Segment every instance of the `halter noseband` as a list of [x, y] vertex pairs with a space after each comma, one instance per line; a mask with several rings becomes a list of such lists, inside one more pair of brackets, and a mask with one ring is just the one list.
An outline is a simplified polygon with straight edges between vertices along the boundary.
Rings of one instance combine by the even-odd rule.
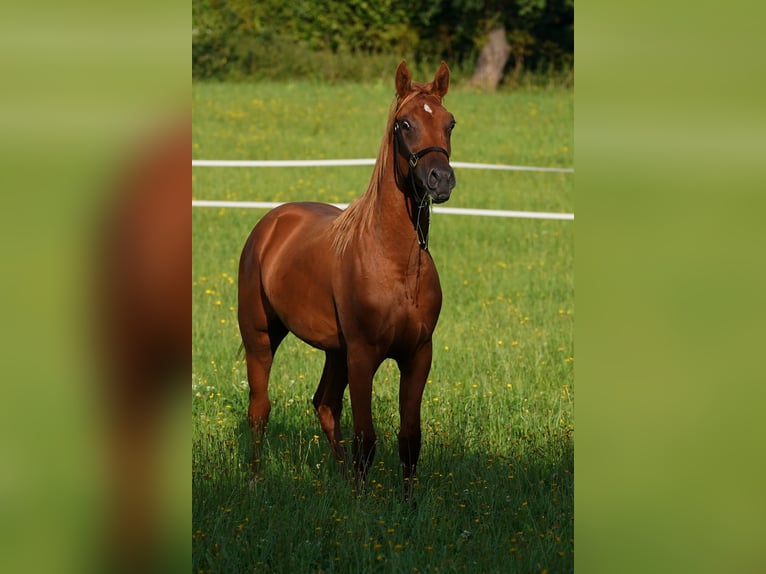
[[[418, 237], [419, 245], [428, 252], [428, 239], [427, 232], [423, 231], [420, 225], [420, 212], [426, 206], [430, 207], [430, 201], [426, 191], [421, 197], [418, 193], [417, 185], [415, 180], [414, 169], [422, 157], [431, 152], [436, 152], [443, 153], [449, 162], [449, 153], [446, 149], [436, 146], [427, 147], [417, 152], [412, 152], [403, 141], [398, 119], [396, 120], [393, 127], [394, 135], [394, 154], [397, 159], [400, 153], [400, 147], [407, 160], [409, 167], [409, 176], [412, 193], [413, 198], [418, 205], [418, 210], [417, 217], [414, 223]], [[395, 178], [400, 189], [404, 190], [400, 182], [404, 178], [398, 163], [395, 158]]]
[[395, 152], [398, 156], [400, 146], [405, 152], [410, 168], [415, 168], [420, 158], [431, 152], [439, 152], [444, 154], [449, 161], [449, 154], [446, 149], [436, 146], [431, 146], [414, 153], [410, 151], [406, 144], [401, 139], [401, 132], [399, 126], [399, 120], [394, 123], [395, 144], [396, 148]]

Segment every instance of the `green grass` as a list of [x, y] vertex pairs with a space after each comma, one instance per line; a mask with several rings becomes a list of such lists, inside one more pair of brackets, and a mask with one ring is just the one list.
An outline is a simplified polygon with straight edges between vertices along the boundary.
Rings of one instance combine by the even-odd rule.
[[[573, 570], [573, 465], [574, 275], [572, 222], [434, 215], [430, 245], [442, 279], [445, 302], [436, 332], [433, 365], [422, 407], [424, 441], [414, 507], [400, 500], [401, 481], [396, 442], [398, 426], [398, 373], [394, 363], [384, 362], [376, 377], [372, 407], [380, 444], [367, 493], [359, 497], [335, 468], [310, 402], [323, 365], [323, 355], [290, 336], [281, 346], [273, 366], [270, 390], [273, 407], [264, 453], [263, 480], [249, 490], [246, 374], [238, 353], [239, 339], [236, 321], [236, 272], [241, 245], [263, 210], [193, 208], [193, 290], [192, 359], [193, 489], [192, 568], [193, 572], [569, 572]], [[375, 157], [393, 90], [388, 86], [295, 84], [196, 84], [193, 88], [193, 157], [208, 159], [281, 159]], [[453, 137], [453, 160], [569, 167], [573, 165], [573, 95], [563, 90], [533, 90], [495, 95], [456, 90], [444, 100], [459, 122]], [[364, 189], [371, 167], [336, 168], [193, 169], [193, 198], [201, 199], [350, 201]], [[448, 206], [573, 212], [573, 175], [456, 170], [458, 185]], [[347, 395], [343, 429], [350, 435], [350, 407]]]

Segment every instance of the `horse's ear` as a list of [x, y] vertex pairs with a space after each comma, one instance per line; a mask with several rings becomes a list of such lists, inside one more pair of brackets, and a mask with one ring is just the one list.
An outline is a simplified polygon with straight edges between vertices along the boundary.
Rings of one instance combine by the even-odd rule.
[[441, 98], [447, 93], [449, 86], [450, 73], [447, 64], [443, 61], [442, 61], [434, 77], [431, 93]]
[[403, 59], [397, 68], [395, 78], [396, 93], [399, 98], [403, 97], [411, 91], [411, 76], [406, 63]]

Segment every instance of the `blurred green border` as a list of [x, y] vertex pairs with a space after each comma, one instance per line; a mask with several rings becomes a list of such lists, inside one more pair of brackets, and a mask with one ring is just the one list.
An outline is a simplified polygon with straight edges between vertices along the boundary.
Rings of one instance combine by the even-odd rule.
[[[0, 16], [0, 143], [0, 260], [4, 261], [0, 289], [2, 392], [0, 427], [0, 565], [4, 571], [45, 572], [84, 572], [98, 570], [105, 518], [103, 442], [104, 414], [100, 394], [106, 383], [97, 376], [97, 363], [93, 279], [98, 272], [93, 259], [105, 210], [136, 153], [153, 141], [167, 122], [190, 117], [190, 5], [172, 0], [99, 3], [89, 0], [62, 3], [46, 1], [3, 6]], [[188, 568], [190, 505], [188, 409], [184, 418], [174, 416], [164, 438], [163, 463], [175, 483], [167, 500], [168, 520], [176, 525], [170, 546], [181, 568]]]
[[764, 378], [760, 364], [766, 280], [762, 237], [765, 192], [763, 163], [766, 135], [763, 81], [756, 43], [763, 9], [743, 4], [580, 2], [576, 25], [576, 387], [576, 570], [583, 572], [755, 572], [763, 562], [760, 539], [764, 501], [762, 473]]
[[[754, 571], [761, 563], [761, 519], [764, 509], [761, 417], [764, 404], [761, 321], [766, 290], [759, 217], [765, 212], [763, 170], [765, 119], [760, 40], [763, 8], [745, 4], [588, 2], [578, 3], [576, 29], [576, 344], [576, 568], [582, 572]], [[94, 429], [100, 418], [85, 378], [92, 367], [83, 335], [89, 318], [84, 289], [88, 271], [85, 235], [101, 199], [98, 188], [142, 129], [188, 104], [190, 7], [177, 2], [101, 4], [88, 0], [72, 4], [44, 2], [29, 8], [5, 7], [0, 22], [0, 68], [4, 88], [0, 97], [0, 174], [4, 204], [0, 218], [2, 257], [7, 266], [1, 288], [4, 391], [0, 451], [3, 563], [29, 571], [80, 571], [94, 523], [93, 486], [97, 481]], [[179, 463], [177, 475], [188, 481], [188, 465]], [[180, 488], [179, 505], [190, 499]]]

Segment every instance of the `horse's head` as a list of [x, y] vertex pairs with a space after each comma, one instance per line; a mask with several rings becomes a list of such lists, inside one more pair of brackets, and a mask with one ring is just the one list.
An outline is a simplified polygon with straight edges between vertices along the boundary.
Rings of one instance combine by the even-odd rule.
[[455, 124], [454, 116], [442, 106], [442, 99], [449, 87], [449, 68], [442, 62], [431, 83], [412, 82], [406, 63], [402, 61], [396, 71], [395, 81], [397, 96], [397, 107], [394, 118], [393, 133], [397, 179], [408, 178], [417, 202], [429, 196], [436, 203], [442, 203], [448, 200], [456, 183], [454, 173], [449, 161], [451, 150], [451, 134]]

